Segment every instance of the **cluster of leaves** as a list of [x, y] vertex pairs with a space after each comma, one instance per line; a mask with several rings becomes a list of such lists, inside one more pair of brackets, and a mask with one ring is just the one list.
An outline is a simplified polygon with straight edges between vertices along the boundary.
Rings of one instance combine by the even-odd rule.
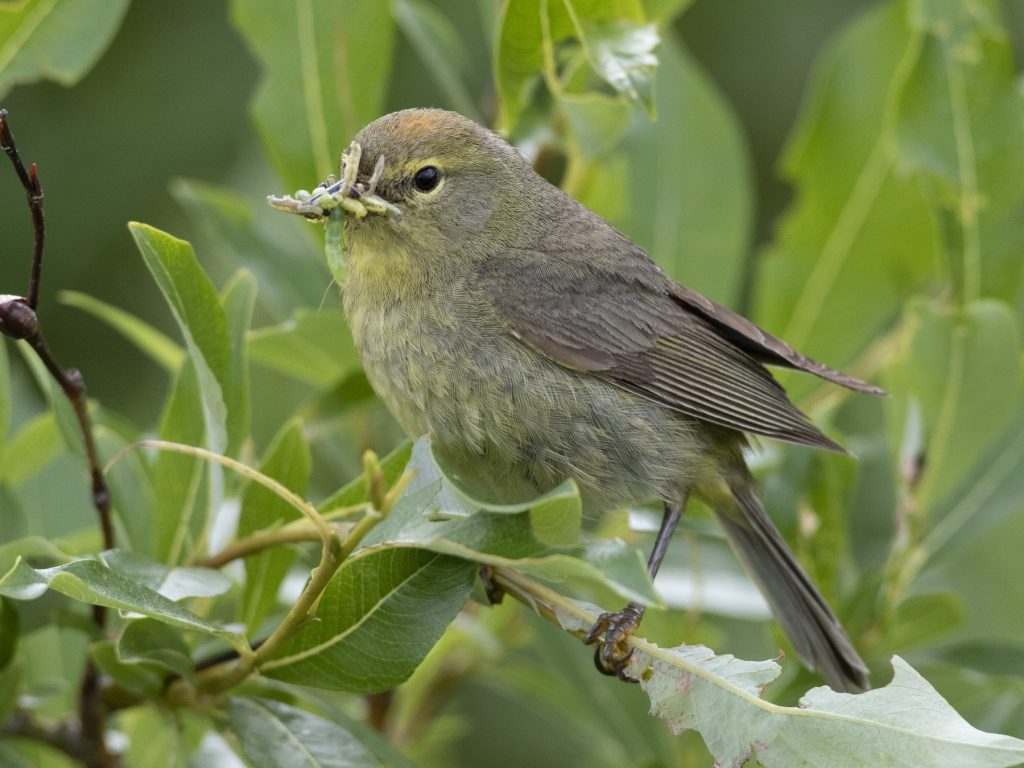
[[[59, 766], [60, 727], [77, 709], [75, 683], [87, 658], [105, 675], [104, 705], [130, 765], [328, 765], [450, 764], [467, 722], [487, 732], [529, 708], [552, 714], [557, 727], [531, 722], [583, 765], [706, 764], [708, 752], [724, 765], [1015, 765], [1024, 760], [1021, 741], [975, 731], [909, 665], [897, 658], [894, 684], [858, 698], [814, 690], [799, 709], [767, 703], [760, 694], [781, 672], [776, 662], [744, 662], [694, 646], [668, 650], [638, 639], [633, 663], [651, 707], [676, 733], [695, 728], [707, 745], [672, 737], [636, 691], [597, 676], [572, 640], [597, 612], [567, 595], [613, 606], [628, 598], [657, 603], [636, 536], [623, 515], [586, 530], [571, 486], [522, 507], [484, 507], [461, 494], [437, 470], [426, 443], [404, 444], [372, 395], [335, 302], [319, 311], [327, 272], [294, 267], [321, 247], [313, 227], [262, 212], [262, 194], [311, 186], [336, 169], [337, 154], [361, 126], [383, 112], [398, 35], [409, 41], [452, 106], [478, 119], [495, 102], [497, 123], [547, 168], [562, 185], [647, 248], [667, 272], [722, 302], [736, 304], [752, 280], [756, 316], [763, 324], [819, 359], [883, 381], [892, 396], [881, 403], [848, 398], [809, 379], [785, 379], [792, 396], [861, 456], [861, 462], [767, 445], [759, 455], [769, 510], [783, 522], [877, 675], [884, 679], [891, 653], [907, 654], [968, 719], [986, 729], [1024, 736], [1024, 598], [1019, 593], [1024, 416], [1020, 366], [1024, 271], [1024, 109], [997, 3], [890, 0], [847, 26], [822, 58], [782, 167], [799, 194], [751, 279], [748, 262], [753, 204], [745, 144], [734, 115], [669, 26], [688, 4], [679, 0], [507, 0], [495, 16], [484, 1], [474, 11], [493, 35], [494, 101], [470, 91], [458, 28], [426, 0], [302, 3], [232, 0], [233, 21], [264, 69], [252, 114], [281, 187], [239, 193], [183, 180], [172, 190], [200, 232], [201, 260], [189, 244], [147, 225], [130, 225], [139, 252], [166, 304], [181, 341], [99, 299], [67, 291], [62, 300], [103, 320], [164, 370], [170, 384], [155, 424], [135, 425], [117, 413], [117, 403], [91, 404], [113, 498], [119, 547], [103, 552], [94, 525], [54, 541], [31, 522], [47, 516], [47, 486], [86, 490], [81, 438], [70, 406], [28, 349], [15, 347], [50, 408], [8, 430], [19, 396], [0, 345], [0, 715], [6, 724], [0, 763]], [[643, 631], [671, 646], [681, 632], [716, 647], [771, 652], [763, 610], [719, 536], [698, 513], [686, 526], [691, 555], [673, 554], [658, 585], [670, 610], [650, 613]], [[13, 57], [0, 70], [0, 88], [42, 76], [73, 82], [105, 49], [128, 3], [25, 3], [0, 11], [0, 38]], [[522, 609], [466, 607], [480, 563], [491, 567], [498, 584], [571, 633], [547, 627]], [[792, 702], [811, 680], [788, 663], [771, 696]], [[262, 402], [294, 401], [270, 435], [255, 428]], [[537, 739], [526, 763], [564, 762], [564, 752]], [[203, 268], [208, 259], [233, 266], [219, 291]], [[89, 604], [114, 609], [104, 632], [88, 621]]]

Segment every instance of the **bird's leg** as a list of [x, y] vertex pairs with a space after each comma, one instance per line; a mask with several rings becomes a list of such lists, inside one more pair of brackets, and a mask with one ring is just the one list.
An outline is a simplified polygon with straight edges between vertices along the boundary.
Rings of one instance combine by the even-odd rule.
[[[603, 674], [616, 676], [625, 681], [635, 682], [623, 673], [633, 651], [627, 646], [626, 639], [640, 625], [646, 608], [637, 602], [630, 602], [621, 611], [614, 613], [603, 613], [583, 637], [583, 642], [588, 645], [596, 643], [594, 659], [596, 668]], [[657, 574], [686, 504], [685, 494], [678, 501], [665, 502], [662, 522], [648, 561], [648, 567], [652, 580]], [[603, 640], [598, 642], [603, 633]]]

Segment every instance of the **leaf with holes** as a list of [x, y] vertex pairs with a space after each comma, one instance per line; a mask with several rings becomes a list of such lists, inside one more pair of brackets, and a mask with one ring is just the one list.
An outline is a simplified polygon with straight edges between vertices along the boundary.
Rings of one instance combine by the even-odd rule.
[[893, 768], [918, 768], [922, 766], [955, 765], [961, 768], [993, 768], [1014, 766], [1024, 761], [1024, 741], [975, 729], [950, 706], [923, 677], [899, 657], [893, 657], [894, 680], [886, 686], [859, 694], [837, 693], [824, 686], [810, 690], [796, 707], [781, 707], [762, 700], [759, 693], [780, 671], [774, 662], [751, 662], [714, 654], [699, 646], [636, 652], [629, 668], [651, 700], [651, 713], [665, 719], [674, 734], [693, 729], [699, 731], [719, 765], [742, 766], [753, 760], [764, 768], [861, 768], [866, 765]]

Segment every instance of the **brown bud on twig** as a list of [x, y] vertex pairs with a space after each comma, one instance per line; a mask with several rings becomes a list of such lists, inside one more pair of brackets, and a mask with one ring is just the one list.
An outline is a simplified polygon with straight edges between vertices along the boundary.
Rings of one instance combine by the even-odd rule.
[[16, 339], [25, 339], [38, 334], [38, 322], [36, 312], [29, 304], [26, 298], [13, 295], [0, 295], [0, 333]]

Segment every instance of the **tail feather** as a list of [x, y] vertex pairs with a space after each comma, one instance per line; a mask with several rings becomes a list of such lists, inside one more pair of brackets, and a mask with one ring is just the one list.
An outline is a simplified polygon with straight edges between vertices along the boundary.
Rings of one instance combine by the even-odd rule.
[[833, 689], [845, 691], [866, 690], [869, 686], [867, 668], [857, 653], [836, 616], [797, 560], [764, 510], [753, 490], [753, 479], [744, 471], [742, 476], [728, 482], [737, 506], [737, 510], [717, 510], [718, 516], [732, 545], [763, 592], [777, 619], [804, 663], [821, 674]]

